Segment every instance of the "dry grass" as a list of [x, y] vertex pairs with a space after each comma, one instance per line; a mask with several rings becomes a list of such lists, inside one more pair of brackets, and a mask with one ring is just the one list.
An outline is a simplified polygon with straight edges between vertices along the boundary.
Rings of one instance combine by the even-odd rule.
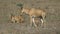
[[[58, 0], [0, 0], [0, 33], [3, 34], [12, 34], [13, 31], [13, 34], [60, 34], [60, 1]], [[12, 23], [8, 23], [9, 18], [8, 17], [8, 16], [11, 12], [16, 15], [20, 14], [19, 13], [18, 9], [19, 11], [20, 9], [20, 7], [16, 5], [19, 3], [25, 4], [24, 5], [25, 8], [29, 8], [34, 7], [35, 8], [39, 8], [39, 7], [46, 10], [48, 14], [47, 13], [47, 17], [46, 18], [47, 22], [46, 24], [45, 22], [46, 26], [45, 28], [41, 28], [40, 25], [38, 29], [37, 29], [33, 27], [29, 26], [29, 19], [28, 15], [24, 15], [24, 17], [26, 20], [25, 19], [26, 22], [22, 24]], [[46, 8], [47, 8], [48, 9], [46, 9]]]

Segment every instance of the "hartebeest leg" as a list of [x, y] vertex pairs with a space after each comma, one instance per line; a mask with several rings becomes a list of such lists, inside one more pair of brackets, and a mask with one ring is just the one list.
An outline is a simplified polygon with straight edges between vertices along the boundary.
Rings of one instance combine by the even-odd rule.
[[45, 23], [44, 16], [41, 20], [42, 24], [40, 25], [44, 27], [44, 21]]
[[36, 28], [37, 26], [35, 23], [34, 17], [33, 19], [31, 15], [30, 18], [30, 25], [32, 26], [33, 23]]
[[32, 18], [34, 26], [37, 27], [37, 24], [36, 26], [34, 18]]
[[42, 24], [40, 25], [43, 25], [43, 19], [41, 19]]

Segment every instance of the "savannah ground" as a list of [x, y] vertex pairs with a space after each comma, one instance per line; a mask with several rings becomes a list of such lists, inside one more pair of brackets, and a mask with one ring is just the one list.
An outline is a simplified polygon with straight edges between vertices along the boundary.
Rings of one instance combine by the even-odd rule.
[[[0, 0], [0, 34], [60, 34], [60, 0]], [[24, 4], [24, 7], [27, 8], [33, 8], [31, 7], [38, 8], [45, 9], [46, 13], [47, 11], [46, 19], [46, 23], [44, 23], [45, 25], [44, 24], [45, 28], [43, 28], [39, 26], [39, 28], [35, 28], [33, 25], [32, 27], [28, 24], [30, 24], [29, 21], [29, 16], [24, 14], [23, 15], [24, 19], [25, 17], [25, 22], [20, 24], [14, 23], [9, 22], [9, 14], [12, 13], [16, 15], [19, 15], [21, 13], [20, 8], [21, 7], [16, 5], [19, 4], [20, 3]]]

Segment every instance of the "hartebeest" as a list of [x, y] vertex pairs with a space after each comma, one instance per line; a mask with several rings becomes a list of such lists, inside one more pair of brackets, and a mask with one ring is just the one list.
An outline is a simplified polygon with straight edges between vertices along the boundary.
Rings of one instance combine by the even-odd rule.
[[30, 21], [31, 25], [33, 22], [36, 28], [37, 26], [35, 23], [34, 17], [35, 18], [36, 17], [40, 17], [41, 19], [42, 24], [40, 25], [42, 25], [46, 16], [46, 14], [45, 10], [33, 8], [29, 9], [27, 8], [23, 8], [22, 11], [22, 13], [25, 13], [29, 15], [30, 17]]
[[16, 16], [12, 14], [10, 14], [10, 21], [14, 23], [22, 23], [24, 20], [22, 16], [20, 15], [21, 16]]

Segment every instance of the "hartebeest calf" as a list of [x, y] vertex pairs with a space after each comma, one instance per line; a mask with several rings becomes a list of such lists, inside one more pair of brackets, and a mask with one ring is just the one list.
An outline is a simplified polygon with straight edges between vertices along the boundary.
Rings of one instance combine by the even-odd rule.
[[46, 14], [45, 10], [33, 8], [29, 9], [27, 8], [23, 8], [22, 11], [22, 13], [25, 13], [29, 15], [30, 17], [30, 21], [31, 25], [33, 22], [36, 28], [37, 26], [35, 23], [35, 22], [34, 18], [37, 17], [41, 18], [41, 20], [42, 24], [41, 25], [43, 24], [44, 20], [45, 16], [46, 18]]
[[20, 15], [21, 16], [16, 16], [12, 14], [10, 16], [10, 21], [14, 23], [22, 23], [24, 20], [22, 16]]

